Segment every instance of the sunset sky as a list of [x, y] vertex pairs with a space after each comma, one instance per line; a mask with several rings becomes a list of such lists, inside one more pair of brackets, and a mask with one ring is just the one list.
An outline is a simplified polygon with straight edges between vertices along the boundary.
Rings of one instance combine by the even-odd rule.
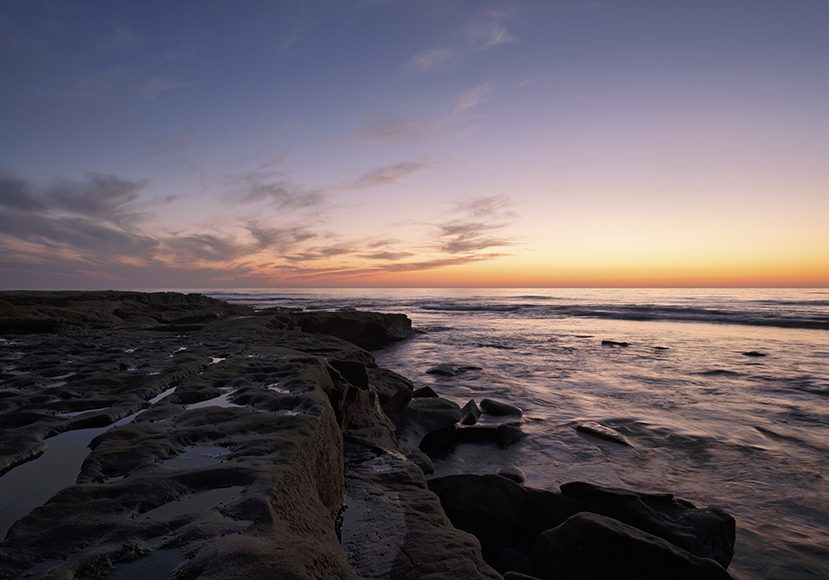
[[192, 288], [313, 286], [827, 286], [829, 276], [829, 2], [741, 0], [553, 0], [501, 2], [422, 0], [223, 2], [4, 0], [0, 6], [0, 288]]

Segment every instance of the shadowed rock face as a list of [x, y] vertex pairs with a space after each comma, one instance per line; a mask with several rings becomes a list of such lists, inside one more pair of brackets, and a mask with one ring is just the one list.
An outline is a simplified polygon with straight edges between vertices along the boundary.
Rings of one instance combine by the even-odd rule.
[[532, 555], [536, 570], [542, 579], [583, 580], [614, 578], [622, 580], [661, 580], [667, 578], [682, 580], [727, 580], [732, 577], [713, 560], [697, 557], [662, 539], [610, 518], [590, 513], [578, 513], [559, 526], [540, 534], [533, 547]]
[[[358, 578], [375, 569], [388, 569], [396, 579], [449, 575], [461, 578], [498, 577], [482, 560], [478, 540], [452, 527], [417, 467], [397, 451], [396, 427], [411, 400], [412, 384], [400, 375], [376, 367], [370, 353], [338, 338], [299, 330], [328, 328], [370, 346], [405, 336], [410, 321], [363, 313], [302, 313], [302, 324], [286, 319], [285, 312], [259, 314], [199, 296], [164, 293], [95, 293], [7, 293], [0, 296], [0, 328], [21, 330], [24, 334], [3, 334], [0, 349], [0, 466], [12, 475], [23, 462], [52, 457], [55, 434], [79, 435], [72, 465], [64, 465], [71, 484], [15, 522], [0, 547], [0, 577], [105, 577], [108, 573], [153, 576], [154, 571], [183, 578]], [[344, 500], [364, 515], [343, 525], [341, 533], [351, 539], [342, 550], [337, 522]], [[372, 539], [372, 529], [395, 539], [379, 551]], [[192, 454], [206, 450], [211, 453], [193, 460]]]
[[[429, 486], [440, 498], [443, 507], [454, 525], [480, 538], [487, 560], [502, 572], [513, 570], [553, 578], [616, 578], [729, 577], [723, 567], [727, 566], [733, 554], [735, 535], [733, 518], [718, 509], [699, 509], [668, 494], [643, 494], [577, 482], [561, 485], [561, 493], [524, 487], [501, 475], [455, 475], [429, 480]], [[628, 562], [651, 557], [664, 564], [652, 568], [647, 561], [637, 567]], [[585, 522], [572, 517], [581, 512], [595, 514], [599, 519]], [[573, 549], [572, 564], [554, 564], [564, 558], [561, 553]], [[604, 561], [601, 568], [590, 567], [592, 558]], [[714, 571], [710, 577], [702, 573], [709, 569]], [[600, 545], [606, 542], [615, 542], [614, 546]], [[671, 566], [676, 566], [677, 575], [673, 575]], [[613, 573], [617, 564], [621, 575]]]

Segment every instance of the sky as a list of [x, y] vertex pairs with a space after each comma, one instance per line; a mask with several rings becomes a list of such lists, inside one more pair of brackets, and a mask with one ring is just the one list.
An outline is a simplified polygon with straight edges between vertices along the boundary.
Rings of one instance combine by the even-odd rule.
[[824, 0], [524, 0], [496, 2], [455, 0], [249, 1], [83, 1], [3, 0], [0, 4], [0, 289], [458, 286], [829, 286], [829, 3]]

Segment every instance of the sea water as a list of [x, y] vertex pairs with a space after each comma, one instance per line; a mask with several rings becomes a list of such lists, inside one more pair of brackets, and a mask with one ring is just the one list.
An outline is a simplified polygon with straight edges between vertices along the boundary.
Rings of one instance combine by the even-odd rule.
[[[491, 397], [523, 408], [525, 440], [506, 449], [482, 445], [463, 445], [450, 457], [436, 461], [436, 474], [495, 472], [504, 465], [518, 465], [526, 473], [528, 485], [553, 489], [564, 482], [578, 480], [651, 492], [669, 492], [702, 506], [720, 506], [737, 519], [737, 547], [730, 571], [740, 578], [829, 578], [829, 289], [323, 289], [215, 291], [205, 292], [231, 302], [312, 309], [354, 308], [407, 314], [420, 334], [375, 353], [378, 362], [459, 403]], [[577, 432], [575, 426], [582, 421], [596, 421], [623, 434], [633, 446], [626, 447]], [[426, 369], [441, 362], [482, 367], [455, 377], [426, 375]], [[602, 345], [603, 340], [629, 343], [627, 347]]]

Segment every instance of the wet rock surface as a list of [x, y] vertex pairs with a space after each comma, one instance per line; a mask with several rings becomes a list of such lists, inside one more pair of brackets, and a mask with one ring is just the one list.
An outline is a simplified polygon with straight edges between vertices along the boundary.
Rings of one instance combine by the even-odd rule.
[[[325, 328], [371, 345], [405, 336], [406, 317], [353, 312], [333, 313], [258, 313], [199, 296], [109, 292], [101, 293], [0, 293], [0, 426], [0, 511], [5, 539], [0, 544], [0, 578], [97, 577], [264, 578], [362, 578], [349, 561], [373, 561], [372, 546], [352, 543], [346, 553], [337, 534], [360, 534], [337, 526], [347, 488], [371, 514], [381, 514], [386, 501], [404, 496], [404, 537], [386, 550], [396, 577], [420, 577], [446, 569], [458, 577], [498, 577], [482, 560], [477, 539], [452, 527], [416, 465], [396, 451], [396, 425], [411, 399], [412, 385], [405, 378], [375, 366], [370, 352], [330, 335], [305, 333], [302, 328]], [[374, 479], [361, 472], [362, 464], [352, 452], [346, 469], [344, 442], [363, 453], [393, 457], [394, 470]], [[35, 495], [26, 477], [39, 471], [55, 481]], [[373, 521], [372, 527], [394, 524], [385, 519]]]
[[577, 431], [608, 441], [629, 447], [632, 446], [630, 442], [624, 435], [613, 429], [596, 422], [589, 421], [580, 423], [575, 426]]

